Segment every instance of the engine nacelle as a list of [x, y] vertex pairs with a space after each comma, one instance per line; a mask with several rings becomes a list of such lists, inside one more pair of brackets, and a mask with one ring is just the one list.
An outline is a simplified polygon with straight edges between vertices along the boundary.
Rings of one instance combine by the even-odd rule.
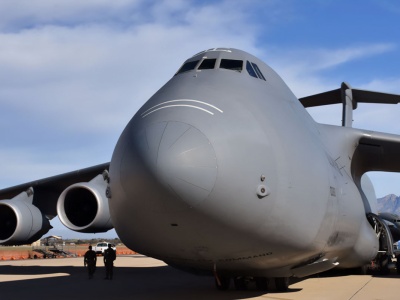
[[106, 197], [107, 181], [107, 174], [97, 176], [89, 182], [85, 182], [73, 184], [63, 191], [58, 200], [57, 205], [57, 211], [59, 219], [64, 225], [70, 229], [78, 232], [91, 233], [104, 232], [113, 228], [109, 211], [108, 198]]
[[33, 189], [31, 188], [26, 191], [9, 200], [0, 200], [0, 245], [14, 245], [29, 244], [37, 240], [52, 228], [49, 221], [41, 212], [37, 207], [32, 204], [33, 198]]

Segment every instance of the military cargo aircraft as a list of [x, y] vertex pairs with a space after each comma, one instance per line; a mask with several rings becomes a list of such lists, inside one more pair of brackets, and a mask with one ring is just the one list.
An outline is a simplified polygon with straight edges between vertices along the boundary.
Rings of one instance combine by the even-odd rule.
[[[343, 82], [339, 89], [298, 99], [279, 76], [270, 67], [254, 56], [236, 49], [216, 48], [201, 52], [186, 60], [173, 77], [142, 106], [123, 131], [108, 163], [0, 190], [0, 245], [26, 244], [38, 239], [51, 228], [50, 220], [57, 215], [66, 227], [79, 232], [104, 232], [114, 227], [121, 240], [129, 247], [145, 255], [160, 259], [172, 266], [186, 271], [214, 276], [218, 289], [227, 289], [232, 278], [237, 289], [243, 289], [250, 277], [261, 290], [267, 288], [269, 280], [274, 279], [278, 290], [287, 290], [290, 277], [302, 277], [335, 268], [361, 268], [377, 257], [391, 257], [393, 253], [393, 239], [389, 226], [374, 210], [376, 198], [372, 184], [364, 174], [369, 171], [400, 172], [400, 136], [352, 128], [352, 113], [359, 103], [399, 103], [400, 96], [351, 88], [349, 84]], [[343, 105], [342, 127], [316, 123], [305, 108], [338, 103]]]

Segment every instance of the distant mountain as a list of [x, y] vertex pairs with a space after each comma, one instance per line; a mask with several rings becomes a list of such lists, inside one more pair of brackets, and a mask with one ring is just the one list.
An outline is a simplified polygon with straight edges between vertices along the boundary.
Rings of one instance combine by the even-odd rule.
[[377, 198], [377, 208], [378, 212], [386, 212], [393, 213], [399, 215], [400, 215], [400, 196], [397, 196], [393, 194], [390, 194], [386, 196], [381, 198]]

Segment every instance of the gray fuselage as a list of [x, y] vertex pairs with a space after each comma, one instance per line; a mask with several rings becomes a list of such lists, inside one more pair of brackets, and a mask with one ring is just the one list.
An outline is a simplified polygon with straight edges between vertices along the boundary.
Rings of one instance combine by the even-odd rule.
[[[116, 231], [124, 243], [140, 253], [160, 259], [181, 268], [202, 271], [217, 270], [222, 273], [258, 275], [280, 277], [293, 275], [291, 269], [321, 258], [335, 258], [344, 267], [360, 266], [374, 258], [378, 249], [378, 241], [365, 216], [365, 210], [359, 190], [350, 175], [350, 158], [355, 148], [351, 138], [361, 135], [359, 131], [348, 128], [324, 126], [316, 123], [279, 76], [263, 62], [248, 53], [233, 49], [211, 49], [186, 60], [193, 64], [177, 74], [143, 105], [125, 128], [114, 151], [110, 167], [110, 212]], [[229, 66], [230, 60], [242, 61], [242, 69], [224, 68], [223, 63]], [[215, 59], [214, 68], [199, 68], [205, 59]], [[342, 139], [339, 130], [347, 130], [350, 138]]]

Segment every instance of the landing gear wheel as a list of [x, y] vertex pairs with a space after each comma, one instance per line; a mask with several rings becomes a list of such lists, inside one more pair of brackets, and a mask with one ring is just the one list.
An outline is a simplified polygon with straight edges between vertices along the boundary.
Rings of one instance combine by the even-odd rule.
[[244, 277], [235, 277], [234, 280], [234, 285], [237, 291], [238, 290], [246, 290], [247, 288], [247, 283]]
[[368, 265], [364, 265], [360, 267], [359, 268], [359, 275], [367, 275], [368, 273]]
[[389, 266], [390, 258], [388, 256], [384, 255], [385, 256], [382, 256], [379, 262], [380, 268], [380, 272], [379, 270], [380, 275], [388, 275], [390, 273]]
[[396, 260], [396, 271], [399, 276], [400, 274], [400, 255], [397, 255]]
[[215, 279], [215, 284], [217, 289], [223, 291], [228, 290], [230, 286], [230, 281], [231, 281], [229, 277], [219, 277], [219, 283], [217, 279]]
[[255, 281], [257, 289], [261, 291], [267, 291], [268, 289], [269, 279], [265, 277], [255, 277]]
[[349, 275], [367, 275], [369, 270], [368, 265], [364, 265], [360, 267], [350, 268], [345, 270], [344, 272]]
[[385, 276], [390, 274], [390, 268], [389, 270], [388, 266], [385, 266], [381, 267], [379, 274]]
[[281, 292], [286, 292], [288, 290], [289, 284], [289, 277], [278, 277], [274, 279], [276, 280], [275, 281], [276, 289]]

